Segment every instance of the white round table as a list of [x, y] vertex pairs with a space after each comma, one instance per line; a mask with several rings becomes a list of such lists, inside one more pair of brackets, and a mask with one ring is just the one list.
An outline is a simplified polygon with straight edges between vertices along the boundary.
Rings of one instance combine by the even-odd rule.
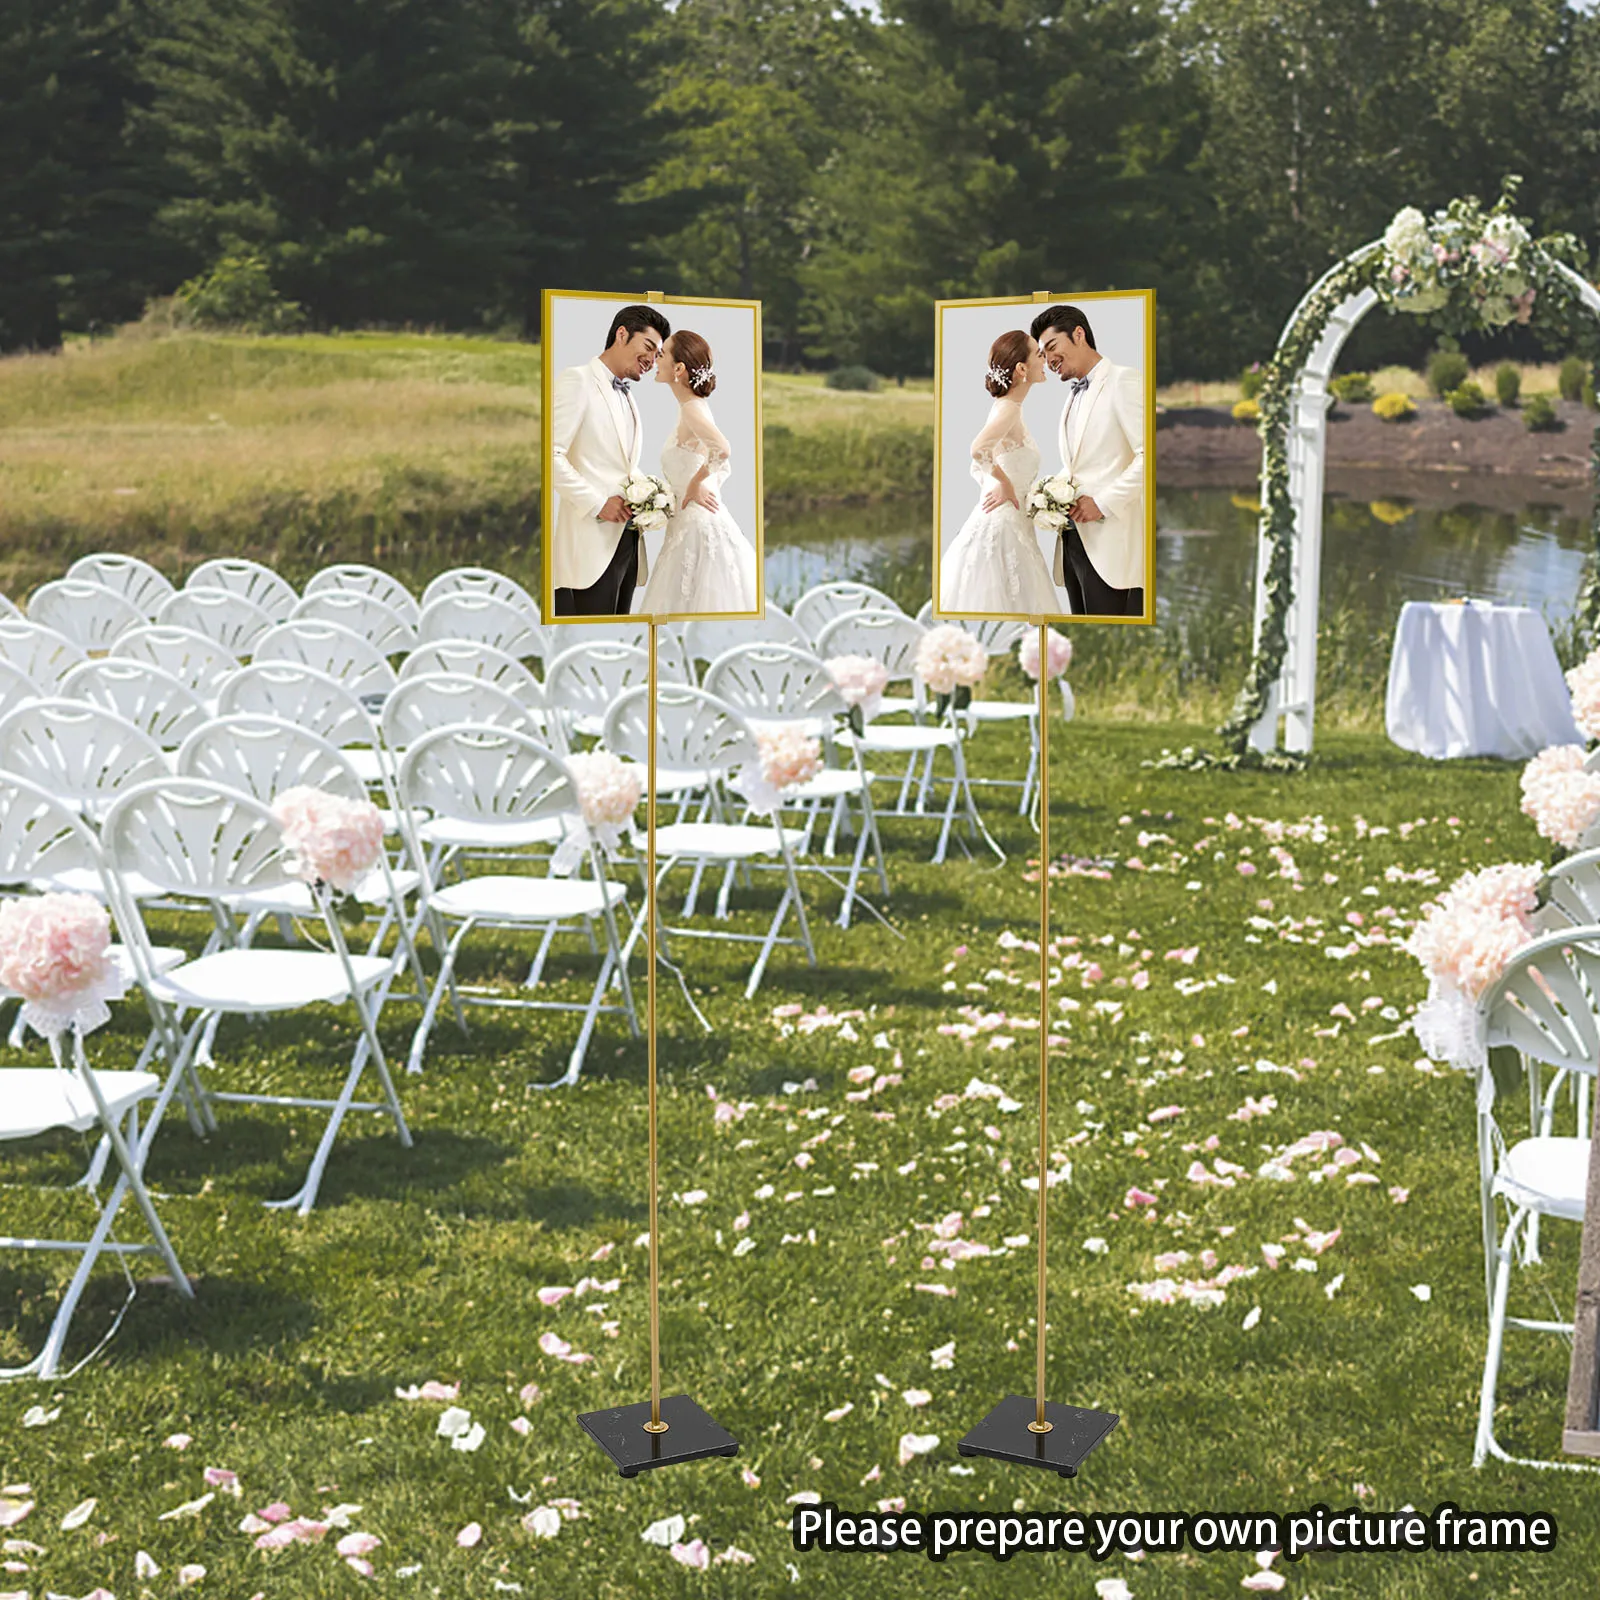
[[1408, 602], [1402, 609], [1396, 629], [1387, 690], [1386, 721], [1389, 738], [1400, 747], [1436, 759], [1485, 756], [1524, 760], [1550, 745], [1585, 742], [1573, 720], [1569, 693], [1542, 615], [1528, 607], [1468, 601], [1464, 603]]

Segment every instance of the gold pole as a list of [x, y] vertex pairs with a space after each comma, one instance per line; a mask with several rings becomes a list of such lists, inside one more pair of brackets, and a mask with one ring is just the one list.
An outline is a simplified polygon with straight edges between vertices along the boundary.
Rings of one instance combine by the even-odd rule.
[[656, 949], [657, 941], [656, 876], [657, 712], [657, 622], [653, 615], [648, 622], [648, 698], [646, 943], [647, 973], [647, 1074], [649, 1264], [649, 1312], [651, 1419], [643, 1427], [653, 1434], [662, 1434], [669, 1428], [660, 1415], [659, 1244], [658, 1201]]
[[1048, 625], [1042, 617], [1038, 622], [1039, 663], [1038, 668], [1039, 715], [1040, 849], [1039, 946], [1040, 1005], [1039, 1014], [1039, 1116], [1036, 1406], [1034, 1419], [1028, 1430], [1041, 1435], [1051, 1431], [1053, 1425], [1045, 1419], [1046, 1369], [1046, 1255], [1048, 1139], [1049, 936], [1049, 764]]

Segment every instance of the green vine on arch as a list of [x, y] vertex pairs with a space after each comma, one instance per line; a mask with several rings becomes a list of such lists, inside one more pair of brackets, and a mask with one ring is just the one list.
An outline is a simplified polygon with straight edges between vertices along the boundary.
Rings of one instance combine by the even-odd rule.
[[[1560, 268], [1580, 269], [1586, 255], [1573, 235], [1561, 232], [1536, 239], [1512, 206], [1520, 180], [1513, 175], [1493, 208], [1485, 210], [1474, 196], [1458, 198], [1429, 218], [1413, 207], [1399, 211], [1382, 238], [1356, 250], [1323, 279], [1301, 305], [1263, 373], [1258, 431], [1263, 443], [1263, 499], [1260, 525], [1265, 545], [1265, 614], [1250, 668], [1227, 721], [1217, 730], [1227, 748], [1223, 756], [1187, 749], [1156, 764], [1189, 768], [1258, 766], [1297, 771], [1306, 758], [1280, 751], [1262, 754], [1249, 747], [1249, 732], [1267, 711], [1271, 689], [1281, 673], [1287, 649], [1287, 618], [1293, 598], [1295, 507], [1289, 491], [1288, 454], [1294, 390], [1300, 374], [1339, 306], [1364, 289], [1372, 289], [1387, 312], [1413, 314], [1440, 334], [1454, 337], [1516, 323], [1531, 326], [1546, 343], [1588, 358], [1600, 387], [1600, 323]], [[1600, 632], [1600, 433], [1597, 428], [1591, 452], [1591, 479], [1597, 490], [1591, 525], [1591, 550], [1577, 608], [1578, 628], [1591, 640]]]

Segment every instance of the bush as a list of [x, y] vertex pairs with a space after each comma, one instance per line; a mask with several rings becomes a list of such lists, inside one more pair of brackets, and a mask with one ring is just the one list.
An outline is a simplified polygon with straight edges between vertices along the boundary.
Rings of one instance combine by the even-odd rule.
[[1374, 398], [1374, 389], [1370, 376], [1362, 371], [1338, 376], [1332, 379], [1330, 386], [1336, 399], [1351, 404], [1368, 402]]
[[1261, 368], [1261, 364], [1258, 362], [1245, 369], [1240, 378], [1240, 393], [1244, 400], [1253, 401], [1259, 393], [1264, 381], [1264, 374]]
[[1467, 381], [1471, 366], [1465, 356], [1455, 350], [1436, 350], [1429, 359], [1426, 372], [1426, 380], [1430, 391], [1435, 397], [1446, 398], [1453, 391], [1457, 390]]
[[1532, 394], [1522, 409], [1524, 425], [1529, 432], [1552, 431], [1560, 424], [1554, 404], [1548, 394]]
[[1581, 390], [1580, 395], [1582, 403], [1587, 409], [1594, 411], [1600, 408], [1600, 403], [1597, 403], [1597, 394], [1592, 371], [1586, 374]]
[[1232, 409], [1232, 415], [1236, 421], [1254, 424], [1260, 419], [1260, 408], [1258, 402], [1252, 398], [1245, 398], [1235, 403]]
[[858, 365], [848, 365], [834, 368], [826, 375], [825, 383], [830, 389], [856, 391], [876, 391], [880, 386], [880, 378], [867, 367]]
[[1588, 364], [1580, 356], [1569, 356], [1562, 361], [1558, 374], [1558, 390], [1562, 400], [1580, 401]]
[[1374, 518], [1385, 525], [1396, 526], [1411, 517], [1416, 509], [1412, 506], [1387, 499], [1379, 499], [1369, 502], [1369, 511]]
[[1476, 382], [1468, 381], [1447, 392], [1445, 399], [1454, 413], [1464, 418], [1475, 418], [1481, 416], [1488, 408], [1487, 400], [1480, 386]]
[[1388, 422], [1396, 422], [1406, 420], [1414, 416], [1416, 412], [1416, 407], [1413, 401], [1406, 395], [1397, 391], [1392, 391], [1379, 396], [1372, 404], [1372, 411], [1379, 419]]
[[282, 298], [273, 286], [266, 262], [256, 254], [228, 254], [219, 259], [209, 270], [182, 284], [172, 297], [174, 320], [192, 327], [230, 328], [259, 333], [290, 332], [304, 325], [305, 317], [300, 304]]
[[1497, 366], [1494, 377], [1496, 396], [1499, 405], [1509, 408], [1517, 404], [1520, 392], [1520, 371], [1514, 364], [1506, 362]]

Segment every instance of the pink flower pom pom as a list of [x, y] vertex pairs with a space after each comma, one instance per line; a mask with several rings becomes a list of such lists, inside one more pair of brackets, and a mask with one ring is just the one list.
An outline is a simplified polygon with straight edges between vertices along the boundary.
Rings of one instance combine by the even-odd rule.
[[1569, 670], [1565, 675], [1571, 696], [1574, 719], [1582, 732], [1591, 740], [1600, 739], [1600, 648], [1589, 654], [1583, 662]]
[[870, 657], [858, 655], [846, 655], [827, 659], [824, 666], [838, 691], [848, 705], [861, 708], [864, 720], [871, 720], [880, 708], [883, 694], [888, 682], [887, 669], [882, 663]]
[[982, 645], [975, 637], [956, 625], [947, 623], [931, 628], [919, 642], [914, 662], [915, 672], [929, 690], [940, 696], [951, 694], [957, 687], [973, 687], [982, 680], [987, 664], [987, 655]]
[[1517, 949], [1534, 937], [1533, 914], [1537, 907], [1537, 888], [1543, 869], [1533, 864], [1504, 864], [1458, 878], [1441, 900], [1429, 904], [1405, 946], [1432, 980], [1457, 989], [1474, 1002], [1490, 987]]
[[640, 799], [643, 787], [638, 765], [623, 762], [611, 752], [596, 750], [569, 756], [567, 765], [576, 781], [584, 822], [590, 826], [624, 826], [631, 821]]
[[369, 800], [346, 800], [314, 787], [301, 785], [290, 788], [275, 798], [271, 810], [280, 827], [289, 857], [286, 867], [290, 874], [309, 883], [323, 882], [342, 893], [351, 893], [377, 864], [382, 851], [384, 828], [381, 812]]
[[1532, 818], [1541, 836], [1566, 848], [1577, 848], [1600, 817], [1600, 774], [1584, 771], [1585, 750], [1578, 744], [1547, 747], [1526, 764], [1521, 779], [1522, 811]]
[[802, 786], [823, 769], [820, 741], [795, 724], [781, 724], [757, 728], [757, 741], [760, 753], [762, 779], [780, 791]]
[[[1061, 676], [1069, 667], [1072, 656], [1072, 645], [1069, 639], [1053, 629], [1047, 629], [1047, 646], [1046, 675], [1050, 680]], [[1022, 670], [1031, 678], [1037, 681], [1039, 674], [1039, 649], [1037, 629], [1030, 627], [1019, 642], [1018, 659]]]
[[11, 899], [0, 905], [0, 983], [29, 1001], [57, 1001], [105, 982], [109, 970], [110, 920], [106, 909], [88, 895], [52, 893]]

